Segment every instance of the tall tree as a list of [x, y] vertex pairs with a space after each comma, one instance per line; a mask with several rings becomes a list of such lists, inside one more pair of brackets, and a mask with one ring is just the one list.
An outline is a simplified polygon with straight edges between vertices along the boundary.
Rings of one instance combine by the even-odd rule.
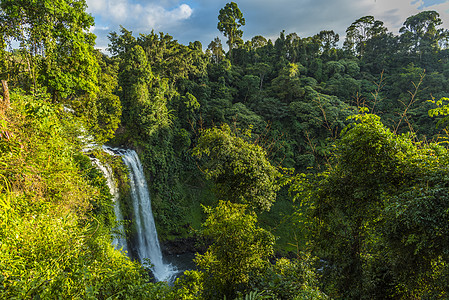
[[361, 18], [360, 18], [354, 22], [347, 28], [346, 33], [346, 39], [344, 43], [345, 48], [356, 53], [358, 56], [363, 56], [366, 44], [367, 41], [372, 38], [386, 33], [387, 29], [382, 21], [375, 20], [373, 16], [366, 16]]
[[443, 23], [440, 17], [438, 12], [434, 11], [424, 11], [415, 15], [408, 17], [404, 23], [400, 31], [403, 40], [408, 42], [410, 46], [414, 49], [418, 48], [424, 40], [432, 41], [436, 44], [433, 46], [437, 46], [438, 39], [441, 32], [437, 27]]
[[174, 40], [172, 36], [162, 33], [157, 34], [152, 31], [151, 33], [146, 35], [141, 34], [137, 40], [138, 44], [144, 49], [153, 73], [161, 78], [168, 80], [171, 86], [172, 85], [182, 78], [186, 78], [190, 75], [201, 75], [205, 73], [206, 65], [206, 58], [202, 50], [201, 44], [197, 41], [187, 46], [181, 44]]
[[258, 36], [254, 36], [251, 40], [252, 49], [255, 49], [266, 46], [268, 42], [266, 38], [260, 35], [256, 35]]
[[201, 136], [198, 141], [198, 145], [193, 150], [193, 154], [199, 157], [205, 156], [209, 158], [203, 165], [206, 175], [215, 182], [218, 190], [218, 195], [221, 199], [248, 204], [254, 209], [269, 210], [274, 202], [276, 197], [276, 193], [280, 187], [277, 181], [280, 175], [279, 171], [269, 163], [265, 150], [261, 147], [248, 141], [251, 133], [248, 131], [242, 136], [238, 136], [228, 125], [224, 124], [219, 128], [214, 128], [203, 131]]
[[119, 97], [115, 93], [118, 87], [118, 61], [110, 58], [97, 50], [96, 56], [101, 67], [101, 71], [98, 76], [99, 80], [99, 91], [95, 97], [88, 95], [81, 96], [74, 99], [70, 102], [72, 109], [83, 116], [84, 126], [96, 139], [99, 144], [102, 144], [113, 137], [120, 123], [122, 112], [122, 107]]
[[316, 252], [322, 259], [326, 290], [337, 298], [360, 299], [370, 298], [385, 299], [393, 296], [403, 299], [423, 298], [428, 299], [447, 298], [448, 288], [448, 266], [447, 236], [443, 233], [448, 230], [448, 215], [447, 188], [449, 184], [446, 167], [448, 159], [447, 150], [438, 145], [415, 142], [407, 135], [396, 135], [384, 126], [377, 115], [366, 114], [354, 116], [355, 122], [348, 127], [336, 145], [332, 167], [318, 177], [318, 181], [310, 185], [310, 190], [303, 194], [309, 205], [312, 219], [311, 236]]
[[144, 140], [153, 134], [157, 129], [167, 126], [170, 122], [170, 115], [167, 108], [165, 95], [167, 87], [166, 81], [155, 77], [151, 70], [148, 60], [142, 47], [137, 44], [124, 55], [121, 62], [118, 82], [121, 87], [120, 100], [123, 106], [123, 122], [133, 133], [138, 135], [140, 139]]
[[331, 287], [337, 289], [336, 293], [344, 298], [353, 299], [361, 299], [364, 291], [368, 289], [368, 284], [371, 280], [366, 278], [368, 266], [372, 261], [368, 257], [375, 258], [371, 242], [377, 238], [372, 235], [381, 213], [384, 204], [383, 196], [399, 187], [409, 179], [399, 168], [405, 153], [410, 147], [410, 141], [405, 138], [396, 137], [382, 125], [377, 116], [373, 115], [357, 116], [358, 124], [354, 124], [351, 129], [346, 131], [337, 145], [334, 166], [322, 175], [321, 180], [313, 185], [309, 200], [313, 202], [313, 218], [315, 225], [312, 235], [316, 249], [326, 263], [323, 270], [327, 278], [332, 278]]
[[243, 44], [242, 36], [244, 32], [238, 28], [245, 25], [245, 20], [242, 13], [235, 2], [231, 2], [226, 4], [224, 8], [220, 9], [218, 19], [219, 21], [217, 27], [218, 30], [223, 33], [224, 36], [228, 38], [227, 43], [229, 47], [229, 52], [232, 58], [232, 49], [238, 45]]
[[85, 0], [69, 0], [55, 1], [47, 0], [39, 1], [27, 0], [21, 1], [5, 0], [0, 3], [1, 31], [4, 40], [14, 40], [20, 43], [20, 47], [24, 50], [24, 58], [28, 67], [28, 72], [35, 86], [39, 83], [47, 88], [53, 95], [54, 100], [73, 96], [80, 92], [93, 93], [97, 92], [97, 76], [99, 68], [94, 51], [95, 35], [89, 32], [90, 27], [94, 25], [94, 18], [85, 12], [87, 5]]
[[207, 272], [204, 284], [204, 295], [206, 299], [222, 299], [225, 295], [225, 298], [234, 299], [238, 290], [244, 290], [250, 287], [249, 283], [251, 275], [255, 277], [260, 276], [269, 265], [269, 258], [273, 254], [274, 236], [266, 230], [261, 228], [257, 225], [257, 215], [253, 212], [247, 213], [245, 205], [230, 202], [220, 201], [217, 207], [206, 209], [208, 217], [204, 224], [204, 235], [213, 240], [213, 243], [203, 255], [197, 255], [195, 260], [199, 267]]
[[339, 35], [337, 34], [332, 30], [321, 30], [316, 36], [317, 40], [319, 40], [321, 44], [320, 51], [321, 49], [321, 54], [326, 57], [328, 57], [332, 56], [333, 55], [331, 54], [336, 52], [337, 44], [339, 40]]
[[217, 36], [213, 41], [212, 40], [208, 46], [208, 50], [210, 51], [211, 55], [211, 61], [216, 64], [220, 62], [224, 59], [224, 51], [222, 47], [222, 43], [220, 39]]
[[411, 59], [418, 57], [419, 61], [425, 64], [426, 69], [433, 69], [438, 62], [436, 58], [433, 54], [439, 50], [440, 40], [444, 40], [447, 35], [447, 31], [446, 31], [437, 27], [443, 23], [439, 15], [436, 11], [424, 11], [415, 15], [408, 17], [400, 30], [401, 35], [400, 38], [402, 49], [405, 53], [411, 55]]

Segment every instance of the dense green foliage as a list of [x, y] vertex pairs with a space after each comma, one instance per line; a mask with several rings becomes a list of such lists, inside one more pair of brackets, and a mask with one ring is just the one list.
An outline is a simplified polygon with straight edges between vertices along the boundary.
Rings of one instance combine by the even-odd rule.
[[251, 132], [245, 132], [242, 138], [232, 132], [228, 125], [223, 125], [220, 129], [216, 128], [206, 130], [202, 133], [197, 145], [193, 150], [193, 154], [201, 158], [204, 155], [209, 157], [209, 161], [205, 162], [204, 171], [207, 177], [213, 180], [218, 191], [218, 198], [223, 199], [228, 199], [235, 202], [246, 203], [255, 209], [264, 210], [269, 210], [275, 200], [276, 194], [280, 187], [277, 181], [280, 176], [279, 171], [271, 165], [266, 158], [266, 154], [260, 146], [247, 142], [244, 138], [251, 138]]
[[196, 256], [196, 263], [205, 272], [203, 287], [206, 299], [218, 299], [226, 296], [231, 298], [235, 297], [236, 291], [243, 291], [248, 289], [250, 278], [260, 276], [268, 266], [269, 262], [268, 259], [273, 253], [273, 248], [274, 238], [270, 233], [256, 225], [257, 220], [254, 213], [245, 213], [245, 206], [228, 202], [221, 202], [213, 209], [207, 208], [208, 217], [204, 224], [204, 235], [211, 238], [214, 241], [205, 254]]
[[[382, 21], [366, 15], [349, 24], [342, 47], [337, 46], [340, 38], [333, 30], [324, 30], [309, 38], [282, 31], [275, 41], [259, 35], [247, 41], [242, 40], [245, 18], [235, 2], [228, 3], [219, 11], [217, 29], [227, 37], [229, 49], [226, 53], [219, 38], [215, 38], [205, 51], [198, 41], [183, 46], [166, 33], [134, 35], [124, 28], [110, 34], [110, 58], [94, 50], [95, 37], [87, 31], [94, 21], [85, 11], [85, 0], [58, 1], [2, 1], [0, 5], [0, 78], [10, 86], [11, 108], [3, 102], [0, 111], [0, 298], [201, 299], [388, 299], [445, 299], [449, 294], [448, 217], [448, 153], [444, 134], [448, 119], [449, 62], [448, 35], [437, 12], [423, 11], [406, 19], [398, 35], [389, 32]], [[196, 255], [197, 270], [186, 271], [172, 286], [151, 283], [147, 271], [111, 246], [111, 235], [115, 226], [111, 198], [103, 177], [83, 151], [82, 137], [92, 136], [94, 142], [131, 147], [140, 154], [151, 189], [154, 213], [161, 240], [191, 237], [192, 231], [204, 244], [204, 251]], [[133, 229], [127, 194], [126, 172], [117, 160], [94, 150], [88, 154], [113, 164], [122, 193], [122, 211]], [[19, 49], [11, 49], [12, 42], [19, 42]]]
[[76, 120], [70, 113], [65, 113], [61, 106], [42, 103], [41, 99], [37, 99], [17, 93], [12, 93], [12, 109], [5, 115], [1, 115], [0, 196], [0, 270], [0, 299], [54, 298], [68, 298], [89, 299], [113, 297], [123, 299], [147, 299], [162, 294], [163, 287], [148, 283], [147, 271], [113, 248], [111, 244], [110, 228], [115, 224], [110, 194], [101, 173], [92, 166], [89, 159], [79, 151], [79, 144], [72, 134]]
[[226, 3], [225, 7], [220, 10], [218, 17], [219, 21], [217, 27], [218, 30], [222, 32], [224, 36], [228, 37], [228, 44], [230, 51], [231, 56], [232, 49], [239, 46], [243, 45], [242, 34], [243, 36], [243, 31], [239, 29], [241, 26], [245, 25], [245, 20], [242, 13], [235, 2]]
[[256, 213], [246, 211], [246, 205], [220, 201], [215, 208], [205, 207], [208, 217], [204, 223], [203, 235], [213, 240], [213, 242], [204, 254], [197, 254], [195, 261], [200, 270], [185, 272], [184, 276], [176, 281], [175, 287], [178, 287], [178, 295], [185, 299], [233, 299], [239, 294], [239, 299], [246, 293], [245, 300], [252, 295], [257, 295], [256, 299], [327, 299], [325, 295], [317, 289], [317, 277], [313, 269], [313, 261], [307, 254], [303, 254], [300, 260], [278, 259], [274, 265], [268, 260], [273, 254], [274, 236], [269, 232], [258, 225]]
[[368, 114], [355, 116], [356, 123], [347, 129], [337, 144], [332, 165], [326, 172], [312, 179], [306, 185], [302, 178], [298, 184], [303, 186], [301, 201], [308, 204], [311, 221], [308, 225], [313, 246], [318, 256], [322, 258], [322, 269], [326, 279], [323, 283], [327, 293], [337, 298], [346, 297], [353, 299], [368, 298], [387, 298], [396, 295], [407, 298], [422, 297], [447, 297], [448, 286], [444, 283], [447, 277], [447, 251], [441, 245], [446, 243], [442, 233], [447, 230], [447, 192], [443, 192], [447, 187], [447, 164], [448, 154], [446, 149], [434, 144], [429, 145], [412, 141], [410, 134], [395, 135], [381, 123], [378, 116]]
[[72, 96], [80, 90], [94, 94], [97, 90], [97, 83], [98, 63], [95, 57], [93, 49], [95, 38], [88, 30], [94, 23], [93, 17], [85, 12], [87, 6], [85, 1], [73, 0], [56, 2], [50, 1], [1, 1], [1, 31], [5, 40], [13, 39], [21, 43], [22, 57], [27, 69], [27, 75], [31, 85], [36, 89], [38, 83], [42, 83], [55, 98], [64, 98]]
[[[0, 5], [0, 29], [2, 45], [1, 53], [2, 61], [0, 68], [0, 78], [10, 81], [10, 88], [22, 88], [37, 97], [43, 92], [51, 94], [51, 98], [45, 100], [55, 103], [63, 103], [67, 108], [72, 109], [81, 118], [84, 128], [96, 136], [97, 140], [103, 142], [111, 138], [118, 126], [121, 114], [121, 106], [117, 96], [112, 94], [117, 85], [116, 80], [117, 75], [113, 66], [108, 66], [107, 58], [94, 49], [95, 41], [95, 36], [88, 31], [94, 23], [93, 17], [85, 12], [86, 6], [85, 0], [68, 0], [66, 1], [2, 1]], [[8, 52], [7, 46], [14, 42], [19, 43], [20, 48]]]

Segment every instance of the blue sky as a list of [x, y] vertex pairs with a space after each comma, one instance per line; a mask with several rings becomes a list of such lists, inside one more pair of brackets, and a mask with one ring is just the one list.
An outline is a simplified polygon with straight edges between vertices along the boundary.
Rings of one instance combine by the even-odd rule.
[[[301, 38], [313, 35], [322, 30], [334, 30], [343, 40], [346, 28], [357, 19], [363, 16], [372, 15], [377, 19], [382, 20], [390, 31], [396, 34], [406, 18], [423, 10], [435, 10], [439, 12], [443, 22], [443, 27], [449, 28], [449, 0], [243, 0], [236, 1], [246, 20], [246, 25], [242, 28], [244, 32], [244, 40], [250, 39], [257, 34], [275, 40], [283, 29], [287, 33], [296, 32]], [[149, 33], [153, 29], [157, 32], [168, 33], [181, 43], [186, 44], [197, 40], [201, 42], [204, 49], [217, 36], [221, 38], [225, 45], [225, 39], [216, 28], [218, 21], [217, 17], [220, 9], [229, 1], [216, 0], [161, 0], [157, 1], [149, 0], [87, 0], [88, 10], [95, 18], [96, 25], [91, 31], [97, 35], [97, 47], [104, 50], [109, 42], [107, 36], [112, 31], [119, 31], [119, 25], [123, 26], [135, 34], [142, 33]]]

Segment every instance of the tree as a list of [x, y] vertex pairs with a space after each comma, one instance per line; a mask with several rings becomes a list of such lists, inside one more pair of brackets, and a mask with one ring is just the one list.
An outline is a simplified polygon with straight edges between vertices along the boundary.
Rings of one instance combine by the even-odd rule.
[[344, 43], [344, 47], [349, 50], [354, 52], [360, 56], [363, 57], [367, 41], [372, 38], [386, 33], [387, 29], [382, 21], [375, 20], [373, 16], [365, 16], [355, 21], [347, 28], [346, 33], [346, 38]]
[[228, 299], [234, 299], [237, 291], [246, 291], [249, 287], [250, 277], [258, 277], [269, 265], [269, 259], [273, 253], [274, 238], [271, 233], [257, 226], [257, 217], [254, 212], [246, 213], [246, 205], [222, 201], [221, 200], [216, 208], [206, 208], [206, 212], [209, 216], [203, 225], [204, 229], [203, 233], [206, 237], [211, 238], [213, 242], [205, 254], [196, 256], [195, 261], [198, 266], [205, 272], [204, 293], [205, 299], [222, 299], [224, 295]]
[[143, 49], [140, 45], [136, 45], [124, 54], [120, 65], [119, 78], [119, 85], [123, 88], [120, 94], [120, 98], [123, 108], [123, 123], [131, 130], [138, 134], [144, 140], [154, 133], [156, 130], [166, 126], [170, 123], [170, 115], [166, 105], [165, 93], [167, 89], [167, 82], [154, 76]]
[[318, 34], [316, 36], [319, 40], [321, 43], [321, 49], [322, 54], [327, 55], [329, 56], [331, 49], [337, 48], [337, 44], [339, 40], [339, 35], [337, 34], [332, 30], [323, 30]]
[[238, 136], [236, 132], [232, 132], [230, 126], [225, 124], [218, 128], [207, 129], [202, 132], [197, 145], [193, 150], [193, 154], [199, 158], [205, 155], [208, 159], [203, 162], [203, 168], [208, 178], [213, 180], [217, 188], [219, 199], [248, 204], [252, 209], [269, 210], [276, 197], [276, 193], [280, 188], [277, 180], [280, 176], [279, 171], [268, 161], [266, 153], [262, 147], [248, 141], [251, 135], [250, 131], [244, 132], [242, 136]]
[[172, 89], [175, 84], [181, 79], [186, 79], [189, 75], [198, 76], [205, 74], [206, 62], [206, 57], [202, 51], [201, 43], [197, 42], [192, 43], [188, 46], [180, 44], [169, 35], [161, 32], [157, 34], [153, 31], [148, 34], [141, 34], [136, 39], [129, 30], [121, 26], [120, 35], [113, 31], [109, 36], [110, 41], [109, 50], [113, 55], [123, 59], [134, 46], [139, 45], [144, 51], [145, 55], [154, 75], [159, 78], [167, 81]]
[[275, 78], [272, 81], [271, 89], [276, 95], [280, 100], [288, 104], [289, 103], [303, 97], [306, 92], [301, 84], [300, 78], [301, 72], [305, 72], [305, 68], [300, 64], [291, 63], [279, 70], [279, 75]]
[[399, 188], [396, 193], [390, 196], [384, 210], [384, 218], [379, 227], [385, 242], [390, 268], [396, 282], [396, 288], [404, 299], [420, 298], [425, 299], [446, 299], [449, 295], [449, 266], [449, 253], [446, 246], [449, 242], [449, 237], [445, 234], [449, 229], [449, 225], [447, 221], [449, 217], [449, 197], [447, 192], [449, 188], [448, 155], [447, 149], [435, 144], [431, 144], [421, 148], [413, 155], [408, 155], [406, 159], [407, 165], [401, 170], [410, 178], [406, 188]]
[[247, 100], [257, 96], [257, 92], [259, 91], [260, 78], [258, 76], [250, 75], [245, 75], [239, 83], [239, 89], [241, 92], [241, 97], [243, 101], [241, 102], [246, 103], [251, 102]]
[[[382, 125], [378, 117], [374, 115], [357, 115], [357, 122], [347, 129], [338, 143], [332, 167], [326, 172], [319, 176], [319, 180], [311, 186], [313, 190], [307, 196], [311, 206], [311, 215], [314, 225], [311, 234], [317, 255], [326, 262], [323, 267], [324, 276], [333, 283], [329, 284], [327, 292], [353, 299], [359, 299], [364, 292], [374, 288], [368, 284], [371, 280], [367, 271], [376, 260], [382, 261], [382, 255], [377, 255], [375, 248], [378, 244], [372, 244], [378, 237], [374, 231], [381, 215], [384, 204], [384, 195], [392, 192], [408, 182], [411, 174], [404, 174], [399, 166], [403, 163], [405, 153], [413, 154], [409, 151], [412, 142], [405, 137], [397, 137]], [[334, 287], [338, 291], [331, 291], [330, 286]]]
[[180, 96], [175, 86], [181, 81], [190, 77], [201, 76], [206, 72], [207, 59], [199, 42], [190, 43], [189, 46], [181, 45], [168, 34], [158, 33], [142, 34], [136, 39], [131, 32], [122, 27], [120, 35], [114, 32], [110, 34], [111, 43], [109, 49], [120, 60], [119, 71], [119, 77], [120, 95], [123, 107], [123, 118], [124, 124], [130, 124], [129, 128], [138, 129], [140, 133], [147, 137], [157, 130], [172, 124], [171, 111], [168, 106], [175, 103]]
[[249, 66], [248, 69], [249, 72], [254, 74], [258, 76], [260, 81], [259, 86], [259, 90], [262, 90], [263, 86], [263, 82], [266, 75], [266, 74], [270, 72], [271, 68], [271, 67], [269, 64], [261, 62], [260, 62]]
[[408, 40], [408, 42], [413, 49], [418, 48], [423, 41], [423, 39], [430, 41], [433, 40], [434, 46], [438, 46], [439, 33], [440, 35], [441, 31], [437, 27], [442, 24], [442, 20], [440, 18], [438, 12], [434, 11], [424, 11], [412, 16], [408, 17], [401, 28], [399, 32], [403, 35], [402, 37], [403, 41]]
[[363, 60], [370, 71], [371, 74], [381, 74], [383, 70], [387, 70], [391, 66], [393, 66], [398, 59], [402, 59], [402, 54], [398, 54], [398, 47], [399, 37], [390, 32], [374, 37], [367, 41], [364, 53]]
[[205, 74], [207, 62], [206, 57], [202, 51], [201, 43], [197, 41], [187, 46], [180, 44], [169, 35], [161, 32], [157, 34], [152, 31], [151, 33], [146, 35], [142, 34], [138, 37], [137, 42], [144, 50], [150, 65], [154, 74], [160, 78], [168, 81], [171, 89], [180, 79], [188, 78], [188, 76], [201, 76]]
[[429, 145], [413, 142], [410, 135], [396, 135], [384, 126], [377, 115], [364, 114], [353, 117], [355, 122], [348, 127], [337, 144], [332, 165], [328, 170], [306, 184], [299, 185], [304, 189], [303, 205], [309, 209], [311, 235], [316, 255], [322, 259], [325, 291], [337, 297], [360, 299], [366, 295], [370, 298], [389, 298], [393, 295], [409, 299], [418, 296], [426, 298], [447, 297], [448, 289], [447, 280], [449, 272], [447, 265], [449, 257], [446, 247], [447, 239], [443, 232], [447, 231], [448, 206], [447, 201], [448, 171], [446, 167], [448, 160], [447, 150], [437, 145]]
[[412, 16], [408, 17], [400, 30], [401, 35], [400, 40], [403, 51], [408, 54], [417, 55], [420, 61], [424, 62], [426, 64], [425, 68], [433, 68], [438, 63], [433, 53], [439, 50], [439, 42], [446, 38], [447, 32], [437, 27], [443, 23], [436, 11], [424, 11]]
[[14, 40], [20, 43], [20, 47], [24, 50], [24, 60], [26, 61], [28, 74], [32, 81], [32, 85], [36, 88], [38, 83], [45, 86], [52, 95], [54, 100], [60, 100], [82, 93], [96, 94], [97, 90], [97, 76], [99, 68], [94, 52], [95, 36], [88, 31], [94, 24], [94, 18], [85, 12], [87, 6], [85, 0], [41, 1], [34, 1], [30, 0], [18, 1], [7, 0], [0, 3], [1, 32], [4, 40]]
[[260, 35], [256, 35], [258, 36], [254, 36], [251, 40], [252, 49], [255, 49], [266, 46], [268, 43], [268, 42], [265, 37], [264, 37]]
[[242, 13], [235, 2], [231, 2], [226, 4], [224, 8], [220, 9], [219, 15], [218, 17], [219, 21], [217, 27], [218, 30], [223, 33], [224, 36], [229, 38], [228, 39], [227, 43], [229, 47], [229, 51], [231, 58], [232, 49], [239, 45], [243, 43], [242, 39], [243, 31], [238, 28], [245, 25], [245, 20]]
[[114, 93], [118, 87], [118, 62], [97, 51], [96, 56], [101, 67], [101, 71], [98, 76], [99, 80], [98, 88], [99, 92], [96, 96], [86, 95], [75, 98], [70, 103], [72, 108], [78, 114], [83, 116], [85, 129], [96, 138], [97, 143], [102, 144], [114, 137], [115, 131], [119, 126], [122, 114], [122, 106], [119, 97]]
[[439, 120], [438, 125], [439, 125], [443, 124], [447, 126], [449, 123], [449, 98], [445, 97], [444, 97], [437, 101], [435, 100], [428, 100], [432, 103], [437, 105], [437, 107], [430, 110], [429, 111], [428, 113], [430, 117], [443, 116], [443, 118]]
[[0, 110], [2, 114], [3, 113], [7, 110], [9, 109], [10, 105], [9, 89], [6, 80], [1, 80], [2, 88], [2, 102], [0, 106]]
[[211, 61], [216, 64], [220, 62], [224, 59], [224, 50], [223, 50], [221, 41], [217, 36], [213, 41], [212, 40], [208, 46], [208, 49], [211, 53]]

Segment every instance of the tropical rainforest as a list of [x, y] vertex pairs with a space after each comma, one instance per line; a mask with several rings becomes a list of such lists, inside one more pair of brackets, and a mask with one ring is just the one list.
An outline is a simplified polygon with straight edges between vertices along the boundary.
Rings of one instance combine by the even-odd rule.
[[[225, 5], [218, 13], [217, 29], [227, 38], [225, 48], [218, 36], [208, 46], [195, 41], [183, 46], [166, 33], [134, 33], [124, 28], [109, 34], [108, 56], [95, 49], [95, 37], [89, 30], [95, 21], [86, 11], [86, 0], [2, 0], [0, 4], [0, 73], [2, 96], [0, 110], [0, 299], [449, 299], [449, 160], [447, 126], [449, 115], [449, 34], [436, 11], [423, 11], [406, 19], [398, 34], [390, 33], [382, 21], [366, 15], [349, 24], [343, 41], [331, 28], [308, 37], [282, 31], [274, 41], [259, 35], [243, 41], [244, 14], [233, 1]], [[86, 139], [92, 143], [135, 149], [143, 163], [152, 198], [153, 211], [162, 245], [178, 244], [195, 252], [195, 267], [183, 273], [172, 283], [154, 281], [149, 268], [112, 247], [112, 234], [116, 226], [111, 195], [102, 173], [90, 161], [94, 157], [112, 166], [122, 193], [126, 213], [127, 169], [120, 160], [96, 148], [86, 149]]]

